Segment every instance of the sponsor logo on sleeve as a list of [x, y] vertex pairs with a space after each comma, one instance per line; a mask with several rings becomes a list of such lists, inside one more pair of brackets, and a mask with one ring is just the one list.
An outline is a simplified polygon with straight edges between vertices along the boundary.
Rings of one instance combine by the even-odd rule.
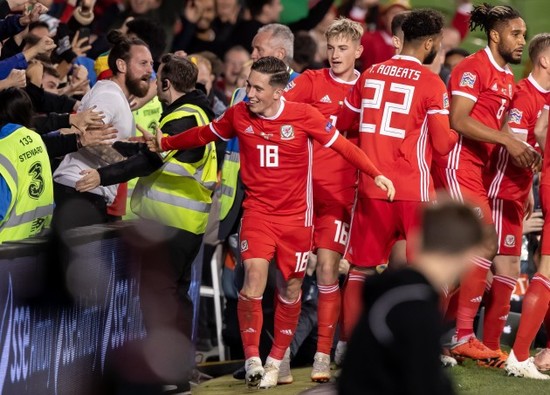
[[477, 77], [475, 74], [469, 72], [465, 72], [462, 76], [459, 86], [463, 87], [474, 88], [474, 87]]
[[443, 95], [443, 108], [445, 109], [449, 108], [449, 99], [448, 94], [446, 91]]
[[523, 112], [517, 109], [518, 108], [513, 108], [509, 113], [509, 122], [511, 123], [520, 124], [523, 116]]
[[325, 131], [329, 134], [333, 127], [333, 125], [331, 121], [327, 121], [327, 123], [325, 127]]
[[248, 245], [248, 241], [246, 240], [242, 240], [241, 243], [241, 252], [243, 252], [247, 251], [249, 247]]

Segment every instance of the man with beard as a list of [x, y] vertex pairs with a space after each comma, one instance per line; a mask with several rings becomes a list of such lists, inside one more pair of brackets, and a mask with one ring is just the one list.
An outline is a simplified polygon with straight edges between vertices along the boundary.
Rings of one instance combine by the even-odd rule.
[[[410, 12], [403, 23], [404, 40], [401, 54], [385, 62], [372, 66], [363, 73], [346, 99], [337, 121], [338, 130], [351, 132], [359, 130], [359, 145], [380, 169], [383, 174], [389, 174], [395, 184], [396, 194], [394, 202], [387, 202], [385, 195], [379, 193], [372, 181], [361, 175], [359, 181], [358, 192], [351, 226], [347, 257], [351, 264], [343, 292], [343, 297], [356, 303], [343, 303], [342, 310], [344, 332], [351, 333], [361, 313], [361, 293], [366, 277], [375, 274], [377, 266], [388, 262], [390, 253], [395, 242], [402, 238], [409, 240], [419, 226], [419, 210], [436, 196], [430, 174], [430, 168], [433, 150], [440, 155], [448, 154], [458, 136], [450, 129], [448, 114], [449, 102], [445, 86], [438, 76], [422, 65], [432, 63], [440, 48], [444, 23], [443, 15], [436, 11], [423, 9]], [[407, 243], [407, 259], [411, 258], [410, 247], [415, 243]]]
[[[473, 259], [471, 268], [462, 279], [458, 303], [456, 334], [451, 346], [451, 355], [479, 360], [506, 359], [505, 355], [486, 346], [475, 337], [473, 324], [486, 287], [486, 277], [497, 251], [497, 235], [489, 200], [492, 187], [485, 184], [483, 175], [487, 172], [487, 164], [497, 144], [505, 148], [503, 155], [507, 152], [514, 163], [523, 168], [530, 166], [537, 156], [531, 147], [507, 129], [500, 131], [506, 117], [514, 92], [514, 76], [507, 63], [519, 64], [525, 44], [526, 26], [518, 11], [508, 6], [492, 6], [486, 3], [475, 7], [471, 14], [470, 29], [475, 30], [478, 26], [487, 34], [488, 46], [462, 61], [451, 73], [449, 87], [452, 97], [450, 113], [451, 126], [460, 134], [459, 140], [448, 155], [436, 157], [432, 176], [438, 187], [444, 187], [453, 199], [471, 202], [485, 226], [485, 239], [478, 255]], [[499, 276], [498, 282], [511, 283], [509, 279]], [[503, 179], [501, 172], [496, 183]], [[499, 161], [508, 159], [500, 157]]]
[[[124, 140], [134, 135], [135, 124], [128, 100], [129, 96], [143, 97], [148, 93], [153, 67], [153, 60], [147, 45], [141, 39], [124, 37], [119, 31], [112, 31], [107, 38], [114, 45], [109, 54], [108, 64], [114, 75], [108, 80], [99, 81], [83, 98], [79, 112], [91, 108], [95, 108], [104, 114], [104, 123], [112, 125], [117, 131], [117, 140]], [[86, 148], [65, 157], [54, 174], [54, 193], [56, 204], [53, 221], [64, 228], [68, 228], [106, 222], [108, 221], [107, 207], [114, 201], [118, 185], [100, 186], [86, 193], [80, 193], [74, 188], [84, 170], [105, 166], [124, 159], [116, 150], [109, 146], [104, 147]], [[74, 209], [74, 200], [79, 200], [78, 211]]]

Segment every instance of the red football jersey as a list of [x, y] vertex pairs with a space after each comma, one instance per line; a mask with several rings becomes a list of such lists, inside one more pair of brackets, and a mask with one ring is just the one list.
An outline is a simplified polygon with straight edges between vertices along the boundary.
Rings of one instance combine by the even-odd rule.
[[[449, 90], [452, 96], [461, 96], [471, 99], [475, 104], [470, 114], [472, 118], [495, 130], [501, 130], [504, 116], [508, 111], [512, 97], [515, 83], [513, 74], [508, 66], [502, 68], [496, 62], [489, 49], [485, 48], [468, 57], [458, 64], [452, 72], [449, 83]], [[465, 137], [461, 135], [455, 147], [447, 157], [436, 157], [438, 166], [454, 169], [461, 169], [469, 165], [484, 166], [488, 163], [494, 144], [476, 141]]]
[[[373, 66], [364, 72], [347, 98], [337, 125], [340, 130], [348, 130], [355, 121], [352, 115], [360, 116], [359, 135], [359, 145], [367, 154], [381, 173], [393, 181], [396, 189], [395, 200], [420, 201], [428, 201], [434, 198], [435, 192], [431, 178], [430, 169], [432, 158], [432, 147], [446, 145], [455, 138], [450, 129], [448, 117], [449, 100], [445, 86], [440, 78], [421, 64], [417, 58], [406, 56], [396, 56], [388, 61]], [[360, 196], [378, 199], [386, 199], [385, 193], [376, 187], [372, 179], [361, 174], [359, 188]]]
[[326, 147], [330, 147], [337, 138], [339, 134], [334, 125], [317, 110], [310, 105], [281, 100], [280, 110], [273, 117], [267, 118], [251, 113], [244, 102], [231, 107], [221, 116], [210, 124], [211, 131], [222, 139], [227, 140], [235, 136], [239, 138], [241, 168], [241, 177], [246, 189], [246, 195], [243, 205], [248, 215], [254, 215], [266, 218], [270, 222], [311, 226], [313, 215], [312, 188], [312, 170], [313, 150], [311, 137]]
[[[289, 83], [285, 96], [286, 100], [311, 104], [316, 108], [328, 119], [336, 125], [336, 119], [345, 98], [349, 94], [361, 74], [356, 70], [356, 79], [348, 82], [334, 76], [329, 68], [318, 70], [308, 70]], [[357, 169], [335, 151], [325, 148], [319, 143], [314, 140], [313, 175], [313, 192], [314, 200], [321, 201], [334, 200], [346, 204], [353, 200], [357, 178]], [[356, 138], [353, 142], [358, 143]]]
[[[524, 202], [529, 194], [533, 177], [533, 170], [521, 168], [514, 165], [505, 147], [499, 147], [493, 151], [490, 161], [490, 172], [488, 172], [487, 184], [489, 197]], [[531, 146], [535, 147], [536, 143], [534, 132], [534, 128], [544, 106], [550, 98], [550, 91], [544, 90], [531, 75], [526, 79], [524, 79], [517, 84], [508, 116], [508, 125], [514, 133], [525, 135], [524, 137]]]
[[[548, 160], [548, 156], [550, 152], [550, 140], [548, 137], [550, 134], [550, 123], [549, 123], [546, 142], [544, 149], [544, 154], [545, 152], [541, 173], [540, 182], [541, 184], [550, 185], [550, 160]], [[550, 112], [550, 96], [544, 106], [544, 109], [549, 110]]]

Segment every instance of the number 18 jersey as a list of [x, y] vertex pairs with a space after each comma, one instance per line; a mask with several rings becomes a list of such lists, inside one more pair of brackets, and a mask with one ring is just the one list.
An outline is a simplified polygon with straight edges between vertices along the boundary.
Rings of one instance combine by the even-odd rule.
[[[388, 61], [372, 66], [363, 73], [344, 103], [349, 110], [344, 110], [341, 115], [343, 126], [354, 125], [349, 118], [353, 112], [360, 116], [359, 131], [359, 146], [368, 155], [379, 170], [394, 183], [396, 190], [395, 200], [416, 201], [430, 201], [436, 196], [430, 173], [432, 158], [432, 144], [435, 139], [450, 139], [448, 124], [448, 112], [449, 102], [447, 92], [443, 82], [438, 76], [426, 68], [415, 58], [407, 56], [396, 56]], [[373, 180], [360, 174], [359, 196], [377, 199], [386, 199], [385, 193], [376, 187]], [[447, 125], [446, 129], [432, 130], [427, 126], [429, 116], [445, 117], [443, 124]], [[339, 120], [337, 125], [340, 130], [345, 130]]]

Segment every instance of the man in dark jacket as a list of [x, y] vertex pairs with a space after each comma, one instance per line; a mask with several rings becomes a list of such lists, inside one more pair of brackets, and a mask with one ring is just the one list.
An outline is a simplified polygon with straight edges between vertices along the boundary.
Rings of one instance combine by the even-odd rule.
[[451, 382], [442, 369], [440, 358], [441, 351], [440, 338], [443, 332], [439, 296], [444, 290], [457, 282], [482, 239], [482, 229], [479, 220], [471, 209], [456, 203], [446, 203], [425, 208], [422, 220], [423, 226], [420, 232], [419, 247], [412, 266], [369, 278], [365, 282], [363, 294], [364, 310], [352, 336], [344, 363], [338, 390], [340, 394], [401, 394], [448, 395], [454, 393]]

